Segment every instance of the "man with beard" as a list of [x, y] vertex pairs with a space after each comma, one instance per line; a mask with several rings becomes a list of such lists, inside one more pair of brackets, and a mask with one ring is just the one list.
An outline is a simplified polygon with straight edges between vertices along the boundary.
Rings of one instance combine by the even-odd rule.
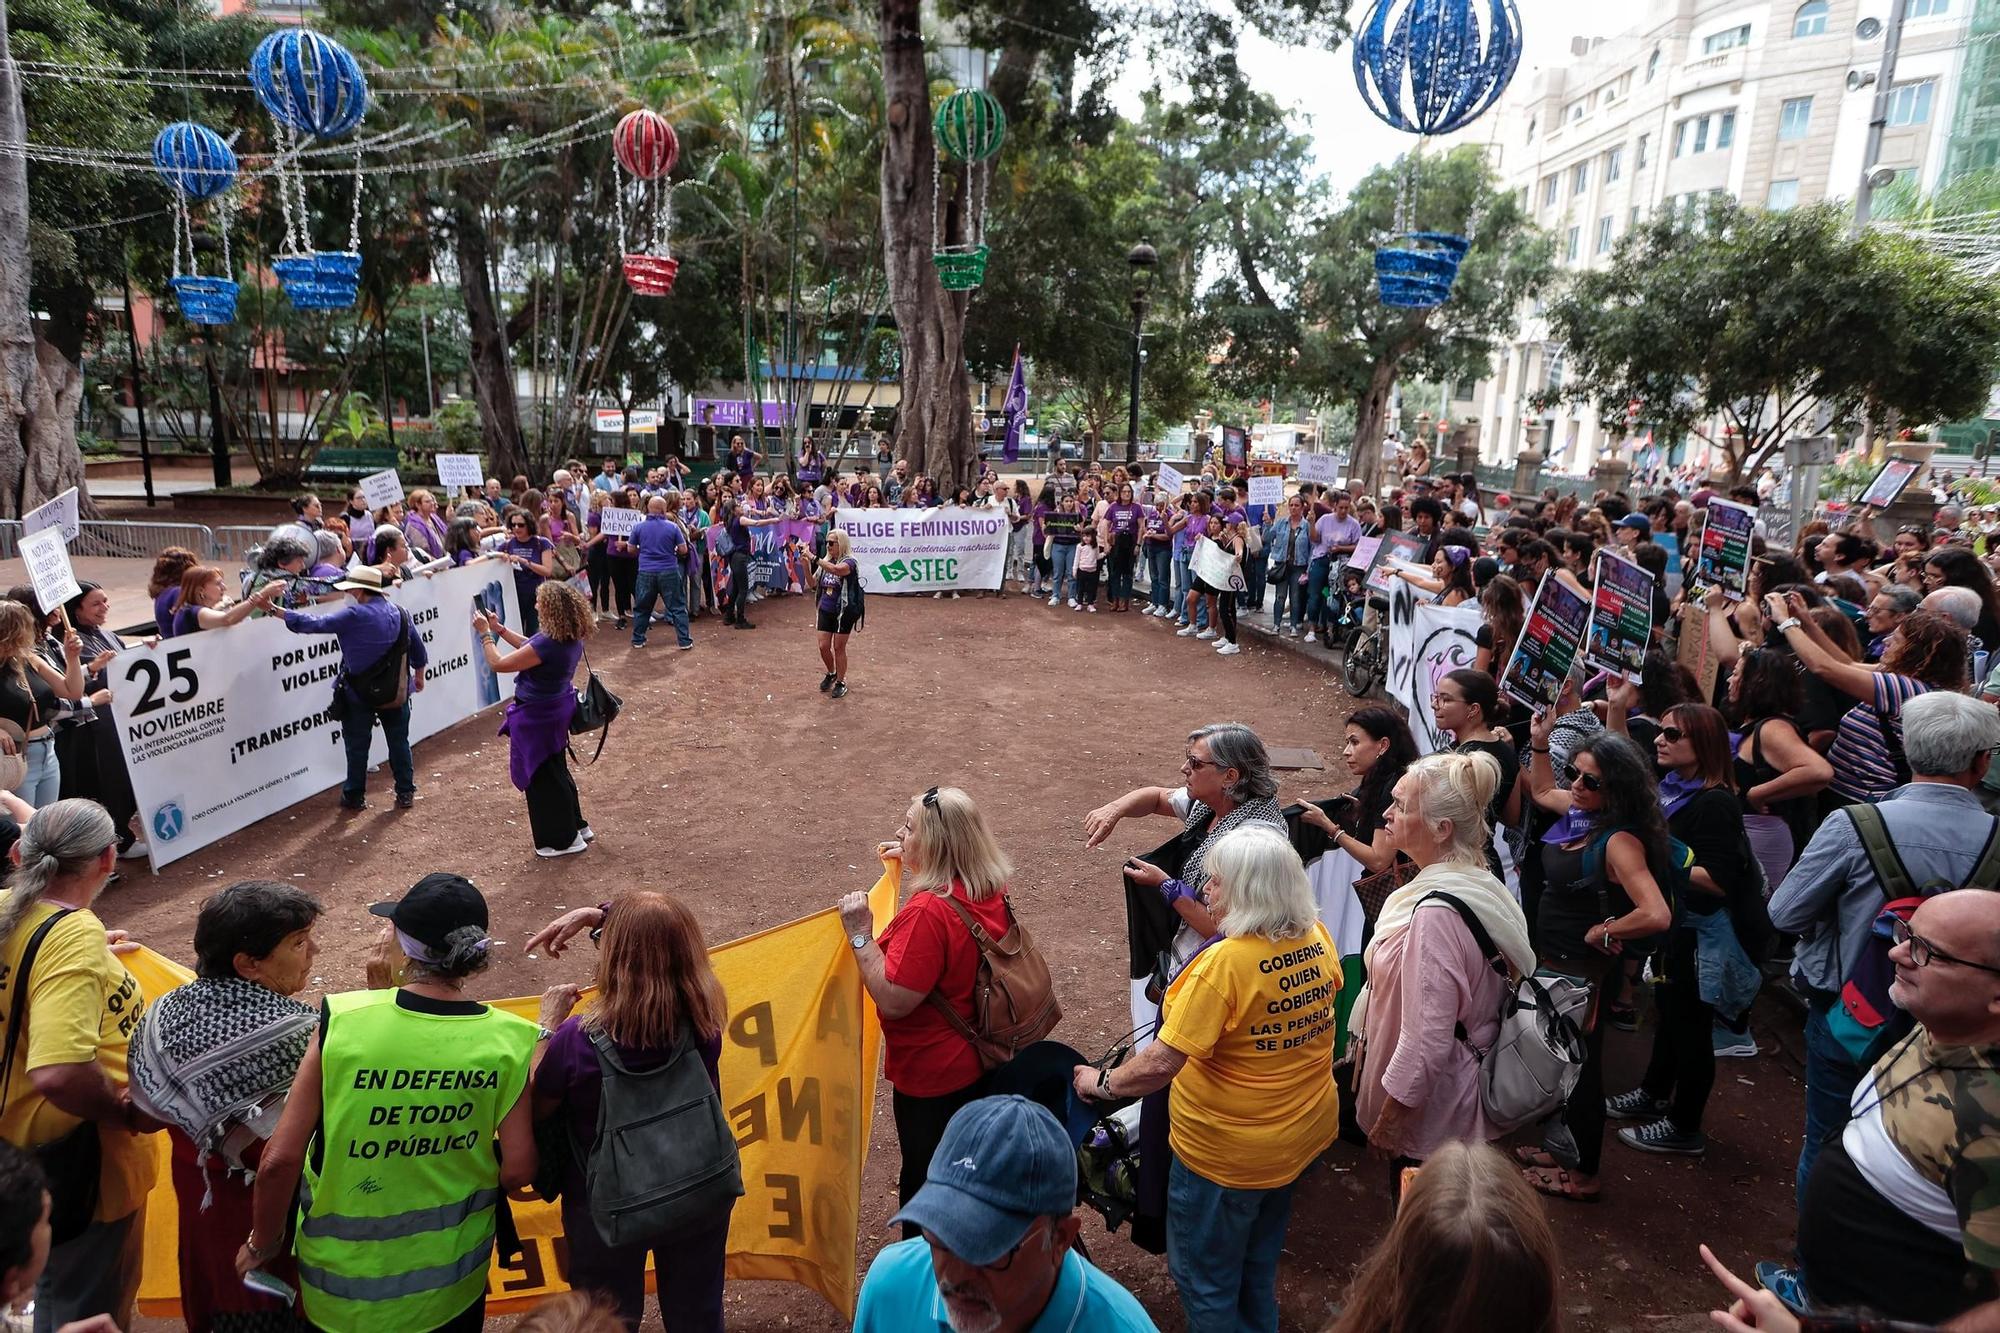
[[953, 1116], [931, 1161], [926, 1182], [890, 1222], [917, 1224], [925, 1235], [886, 1247], [876, 1256], [860, 1290], [855, 1333], [908, 1333], [949, 1329], [953, 1333], [1027, 1333], [1031, 1330], [1090, 1330], [1094, 1333], [1156, 1333], [1156, 1326], [1135, 1298], [1073, 1249], [1081, 1221], [1073, 1214], [1077, 1191], [1075, 1150], [1056, 1116], [1039, 1104], [1018, 1096], [993, 1096], [970, 1102]]

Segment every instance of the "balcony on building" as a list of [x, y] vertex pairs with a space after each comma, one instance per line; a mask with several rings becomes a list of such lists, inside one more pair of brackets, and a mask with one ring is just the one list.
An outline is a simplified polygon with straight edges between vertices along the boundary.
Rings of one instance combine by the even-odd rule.
[[1739, 46], [1691, 60], [1681, 67], [1674, 81], [1675, 93], [1685, 94], [1716, 86], [1741, 82], [1745, 77], [1750, 49], [1746, 46]]

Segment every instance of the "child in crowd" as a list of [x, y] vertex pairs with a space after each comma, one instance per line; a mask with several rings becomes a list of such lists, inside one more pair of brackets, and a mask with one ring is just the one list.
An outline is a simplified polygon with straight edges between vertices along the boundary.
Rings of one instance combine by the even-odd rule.
[[1100, 553], [1095, 529], [1087, 527], [1082, 530], [1076, 552], [1076, 587], [1077, 603], [1071, 603], [1074, 609], [1097, 613], [1096, 601], [1099, 584]]

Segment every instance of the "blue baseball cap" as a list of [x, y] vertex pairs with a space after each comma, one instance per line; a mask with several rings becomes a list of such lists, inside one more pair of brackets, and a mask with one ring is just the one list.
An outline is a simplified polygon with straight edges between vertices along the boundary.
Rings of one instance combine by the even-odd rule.
[[967, 1104], [952, 1117], [931, 1160], [925, 1183], [890, 1222], [915, 1223], [961, 1261], [980, 1268], [998, 1261], [1019, 1244], [1038, 1216], [1067, 1216], [1074, 1208], [1077, 1196], [1076, 1151], [1061, 1123], [1048, 1109], [1022, 1096], [985, 1097]]

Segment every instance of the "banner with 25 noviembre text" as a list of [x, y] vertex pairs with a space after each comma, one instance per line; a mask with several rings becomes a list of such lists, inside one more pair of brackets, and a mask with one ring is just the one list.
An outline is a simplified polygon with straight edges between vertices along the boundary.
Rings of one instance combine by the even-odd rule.
[[[328, 714], [342, 653], [332, 634], [294, 634], [278, 619], [260, 617], [229, 628], [186, 635], [122, 651], [109, 666], [113, 713], [155, 870], [342, 781], [346, 769], [340, 722]], [[424, 690], [412, 696], [410, 740], [416, 743], [512, 695], [514, 676], [496, 676], [476, 650], [470, 617], [475, 603], [511, 626], [520, 624], [516, 585], [507, 566], [489, 558], [401, 585], [391, 597], [408, 612], [430, 658]], [[386, 760], [386, 743], [378, 728], [372, 742], [371, 761]], [[387, 769], [374, 776], [380, 800], [389, 798]], [[308, 614], [331, 614], [341, 603], [318, 606]]]

